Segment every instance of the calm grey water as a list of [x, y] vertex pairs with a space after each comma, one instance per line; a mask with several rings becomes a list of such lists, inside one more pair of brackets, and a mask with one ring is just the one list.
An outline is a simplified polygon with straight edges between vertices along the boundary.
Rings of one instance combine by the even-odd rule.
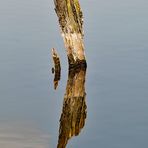
[[[147, 148], [148, 146], [148, 49], [148, 0], [93, 0], [80, 0], [84, 15], [85, 27], [85, 46], [88, 65], [86, 81], [87, 103], [87, 117], [85, 126], [78, 137], [72, 138], [68, 143], [67, 148], [137, 148]], [[53, 0], [1, 0], [0, 9], [0, 147], [13, 148], [56, 148], [58, 137], [59, 121], [62, 108], [63, 97], [65, 92], [67, 77], [67, 61], [63, 43], [60, 33], [56, 15], [55, 16]], [[53, 47], [57, 48], [62, 61], [62, 77], [58, 88], [55, 92], [53, 88], [53, 76], [51, 73], [52, 62], [50, 50]]]

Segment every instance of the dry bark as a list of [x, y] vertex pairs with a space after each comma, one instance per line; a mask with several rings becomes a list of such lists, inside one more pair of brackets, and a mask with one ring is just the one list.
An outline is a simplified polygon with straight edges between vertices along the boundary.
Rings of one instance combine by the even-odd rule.
[[83, 35], [83, 15], [81, 10], [80, 5], [78, 0], [54, 0], [55, 6], [55, 10], [58, 17], [59, 22], [61, 30], [61, 32], [64, 42], [67, 53], [69, 64], [69, 66], [74, 65], [78, 65], [79, 63], [86, 62], [84, 50]]

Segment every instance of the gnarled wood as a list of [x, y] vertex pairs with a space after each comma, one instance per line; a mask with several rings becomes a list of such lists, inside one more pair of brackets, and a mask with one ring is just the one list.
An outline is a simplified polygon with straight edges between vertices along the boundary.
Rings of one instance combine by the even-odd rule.
[[78, 0], [54, 0], [55, 6], [55, 10], [57, 14], [58, 17], [61, 30], [61, 33], [63, 38], [67, 53], [69, 63], [70, 67], [72, 65], [78, 65], [82, 61], [86, 63], [85, 55], [84, 51], [83, 34], [83, 15], [81, 10], [80, 5]]

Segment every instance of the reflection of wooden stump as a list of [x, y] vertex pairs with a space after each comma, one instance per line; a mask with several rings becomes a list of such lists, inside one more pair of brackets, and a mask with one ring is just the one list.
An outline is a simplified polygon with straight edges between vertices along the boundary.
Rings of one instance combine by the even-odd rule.
[[56, 89], [58, 85], [58, 83], [60, 79], [61, 73], [61, 69], [60, 60], [56, 50], [53, 48], [52, 51], [52, 55], [54, 64], [54, 68], [52, 68], [52, 73], [56, 73], [54, 75], [54, 89]]
[[64, 97], [63, 108], [60, 120], [59, 136], [58, 145], [57, 147], [60, 148], [65, 148], [68, 141], [72, 136], [77, 136], [80, 132], [82, 128], [83, 128], [85, 124], [86, 114], [86, 107], [87, 109], [86, 102], [85, 83], [85, 79], [86, 69], [85, 67], [81, 67], [76, 69], [71, 69], [69, 72], [69, 74], [67, 82], [66, 92]]

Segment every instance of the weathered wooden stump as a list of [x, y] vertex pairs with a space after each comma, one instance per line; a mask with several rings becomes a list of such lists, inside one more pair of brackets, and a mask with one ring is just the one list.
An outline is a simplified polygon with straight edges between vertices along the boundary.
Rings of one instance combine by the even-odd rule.
[[57, 14], [62, 36], [63, 38], [67, 54], [69, 66], [69, 71], [66, 89], [65, 95], [64, 97], [63, 108], [60, 120], [59, 135], [58, 143], [57, 148], [65, 148], [67, 144], [69, 139], [73, 136], [77, 136], [78, 135], [85, 124], [86, 114], [87, 114], [86, 109], [87, 108], [86, 103], [85, 83], [86, 67], [87, 67], [84, 48], [84, 44], [83, 37], [84, 37], [83, 30], [83, 15], [80, 7], [79, 0], [54, 0], [56, 14]]
[[86, 63], [84, 48], [83, 37], [83, 15], [81, 10], [80, 5], [78, 0], [54, 0], [55, 6], [55, 10], [57, 14], [61, 30], [61, 32], [64, 42], [67, 53], [68, 60], [69, 64], [69, 67], [81, 64], [82, 63]]

